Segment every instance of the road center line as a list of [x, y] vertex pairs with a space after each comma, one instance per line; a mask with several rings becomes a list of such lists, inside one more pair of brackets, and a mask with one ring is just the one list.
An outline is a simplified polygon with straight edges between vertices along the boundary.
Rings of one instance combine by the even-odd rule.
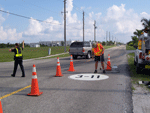
[[7, 97], [17, 93], [30, 87], [32, 86], [30, 85], [28, 86], [27, 86], [18, 90], [13, 92], [9, 94], [3, 95], [5, 96], [0, 97], [0, 99], [3, 99]]

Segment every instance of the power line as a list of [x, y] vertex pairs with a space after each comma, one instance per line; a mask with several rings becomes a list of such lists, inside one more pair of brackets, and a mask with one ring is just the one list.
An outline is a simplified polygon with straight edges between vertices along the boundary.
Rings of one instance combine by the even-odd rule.
[[[83, 13], [83, 9], [82, 11], [78, 6], [73, 3], [74, 6], [78, 9], [80, 9], [76, 11], [78, 11], [82, 14]], [[90, 17], [87, 18], [91, 19], [92, 21], [94, 20]], [[84, 13], [87, 15], [88, 15], [85, 11]], [[80, 12], [80, 11], [81, 11], [82, 12]]]
[[[94, 20], [90, 17], [88, 17], [89, 19], [93, 21]], [[86, 12], [84, 13], [89, 16]]]
[[21, 15], [9, 12], [2, 10], [0, 10], [1, 12], [10, 14], [16, 16], [28, 19], [36, 20], [36, 21], [48, 23], [57, 25], [61, 25], [63, 24], [58, 24], [54, 23], [41, 20], [37, 19], [33, 19], [33, 18]]
[[36, 7], [40, 8], [44, 10], [51, 11], [53, 13], [54, 13], [61, 14], [59, 13], [46, 8], [40, 7], [42, 6], [35, 5], [31, 3], [28, 3], [22, 0], [24, 2], [27, 4], [32, 5]]
[[67, 24], [68, 27], [73, 28], [77, 30], [82, 30], [82, 27], [81, 29], [74, 27], [68, 26]]
[[[75, 8], [76, 10], [82, 14], [83, 13], [83, 10], [80, 9], [79, 7], [73, 3], [73, 6], [77, 7]], [[76, 8], [77, 8], [77, 9]], [[78, 9], [79, 9], [79, 10]]]

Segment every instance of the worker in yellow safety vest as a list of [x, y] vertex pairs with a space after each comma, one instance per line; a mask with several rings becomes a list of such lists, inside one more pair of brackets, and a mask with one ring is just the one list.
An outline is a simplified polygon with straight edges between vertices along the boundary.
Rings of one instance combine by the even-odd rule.
[[[101, 61], [101, 64], [103, 69], [103, 73], [105, 73], [104, 64], [104, 48], [101, 43], [93, 43], [92, 46], [92, 53], [95, 57], [95, 69], [94, 73], [97, 73], [98, 61]], [[101, 71], [101, 68], [100, 69]]]
[[9, 52], [14, 52], [15, 53], [14, 58], [15, 62], [14, 63], [14, 67], [13, 74], [11, 74], [12, 77], [16, 77], [15, 76], [17, 69], [19, 63], [22, 73], [22, 76], [20, 77], [25, 77], [25, 73], [22, 59], [23, 59], [22, 51], [24, 47], [24, 40], [22, 43], [22, 48], [18, 46], [20, 45], [17, 43], [15, 43], [15, 48], [9, 49]]

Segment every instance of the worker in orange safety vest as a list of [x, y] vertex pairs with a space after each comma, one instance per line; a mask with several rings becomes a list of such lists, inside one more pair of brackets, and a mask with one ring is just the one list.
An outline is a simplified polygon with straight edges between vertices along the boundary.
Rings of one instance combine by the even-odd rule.
[[[101, 61], [101, 64], [103, 69], [103, 73], [105, 73], [104, 64], [104, 48], [101, 43], [93, 43], [92, 46], [92, 55], [96, 56], [95, 57], [95, 69], [94, 73], [97, 73], [98, 61]], [[100, 69], [101, 71], [101, 68]]]

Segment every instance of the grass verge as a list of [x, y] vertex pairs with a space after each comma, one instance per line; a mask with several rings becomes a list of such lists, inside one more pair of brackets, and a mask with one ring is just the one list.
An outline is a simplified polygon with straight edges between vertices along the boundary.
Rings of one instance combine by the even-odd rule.
[[132, 46], [126, 45], [126, 50], [137, 50]]
[[65, 54], [54, 56], [42, 58], [39, 59], [47, 59], [60, 57], [67, 57], [71, 55], [68, 53]]
[[[59, 54], [60, 53], [64, 53], [64, 45], [63, 47], [59, 46], [61, 47], [43, 47], [36, 48], [28, 47], [24, 48], [23, 52], [22, 50], [23, 56], [24, 61], [25, 59], [29, 59], [43, 57], [48, 56], [48, 52], [49, 48], [51, 48], [51, 55]], [[8, 62], [13, 61], [14, 55], [14, 53], [13, 52], [9, 52], [9, 49], [11, 48], [2, 48], [4, 49], [0, 49], [0, 62]], [[66, 49], [67, 53], [69, 50], [69, 46], [67, 46]]]
[[116, 46], [117, 45], [113, 45], [109, 46], [102, 46], [106, 49], [111, 48]]

